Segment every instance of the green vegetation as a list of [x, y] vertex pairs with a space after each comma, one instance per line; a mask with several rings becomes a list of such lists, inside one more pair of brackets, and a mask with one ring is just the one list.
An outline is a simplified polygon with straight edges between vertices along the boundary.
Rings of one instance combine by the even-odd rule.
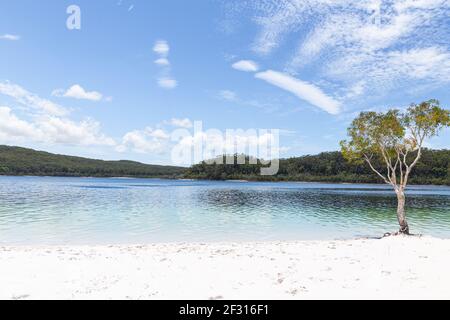
[[174, 178], [181, 177], [186, 168], [168, 166], [148, 165], [136, 162], [128, 161], [106, 161], [52, 154], [18, 147], [0, 146], [0, 175], [16, 175], [53, 176], [70, 176], [75, 177], [79, 176], [98, 177], [137, 177], [160, 178]]
[[[361, 164], [349, 163], [343, 156], [341, 152], [327, 152], [316, 155], [310, 155], [306, 156], [280, 160], [280, 169], [277, 175], [273, 176], [261, 176], [260, 173], [261, 164], [255, 165], [250, 165], [247, 157], [246, 165], [228, 165], [208, 164], [205, 162], [192, 166], [185, 175], [186, 178], [213, 180], [244, 180], [267, 181], [294, 181], [317, 182], [352, 183], [383, 183], [384, 181], [373, 173], [369, 166], [365, 164]], [[450, 150], [435, 150], [423, 149], [421, 161], [419, 161], [414, 169], [414, 174], [409, 180], [411, 184], [423, 184], [450, 185]], [[374, 168], [382, 170], [386, 167], [379, 158], [373, 158]]]
[[[313, 155], [280, 160], [280, 170], [276, 176], [260, 176], [261, 164], [255, 165], [248, 165], [248, 156], [246, 165], [208, 165], [204, 162], [193, 166], [189, 169], [177, 167], [148, 165], [129, 161], [105, 161], [58, 155], [15, 147], [0, 146], [0, 175], [70, 176], [115, 177], [142, 177], [181, 178], [215, 180], [243, 180], [266, 181], [290, 181], [352, 183], [379, 183], [384, 182], [375, 176], [367, 165], [348, 163], [340, 152], [330, 152]], [[450, 150], [429, 150], [425, 149], [410, 181], [414, 184], [427, 184], [450, 185]], [[384, 168], [382, 162], [378, 161], [374, 166], [380, 169]]]
[[[387, 184], [392, 186], [398, 198], [398, 204], [397, 215], [400, 227], [399, 233], [409, 234], [409, 226], [406, 219], [405, 207], [406, 199], [405, 191], [410, 180], [410, 176], [422, 157], [423, 146], [426, 140], [438, 135], [441, 130], [450, 126], [450, 111], [442, 108], [438, 100], [430, 100], [417, 104], [413, 104], [404, 112], [393, 109], [386, 112], [362, 112], [352, 123], [348, 130], [349, 140], [341, 142], [342, 154], [351, 163], [366, 163], [377, 176]], [[374, 158], [383, 159], [385, 170], [377, 169], [374, 165]]]

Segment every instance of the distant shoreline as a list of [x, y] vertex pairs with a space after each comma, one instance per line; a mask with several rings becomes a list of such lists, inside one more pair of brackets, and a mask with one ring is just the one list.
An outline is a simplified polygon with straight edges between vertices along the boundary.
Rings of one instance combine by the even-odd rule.
[[[0, 177], [24, 177], [47, 178], [74, 178], [97, 179], [124, 179], [122, 180], [130, 179], [157, 180], [180, 181], [192, 182], [196, 181], [203, 182], [225, 182], [248, 183], [252, 182], [257, 183], [299, 183], [306, 184], [310, 183], [321, 184], [353, 185], [363, 185], [388, 186], [384, 183], [368, 182], [350, 182], [328, 181], [317, 181], [313, 180], [309, 181], [276, 179], [270, 180], [271, 179], [264, 180], [250, 179], [246, 180], [240, 179], [229, 179], [225, 180], [219, 179], [204, 179], [172, 177], [156, 176], [152, 177], [114, 176], [86, 176], [54, 175], [56, 176], [48, 175], [8, 175], [0, 174]], [[410, 183], [410, 186], [439, 186], [443, 187], [450, 186], [450, 184], [422, 184]]]
[[[54, 154], [30, 149], [0, 145], [0, 175], [15, 176], [89, 177], [106, 178], [178, 179], [224, 181], [253, 181], [334, 183], [383, 184], [383, 181], [373, 174], [368, 166], [350, 164], [345, 160], [340, 152], [325, 152], [317, 155], [296, 157], [287, 159], [280, 159], [279, 170], [275, 176], [260, 176], [262, 164], [252, 165], [205, 165], [204, 163], [196, 164], [190, 167], [183, 167], [167, 165], [154, 165], [125, 160], [115, 161], [109, 161]], [[450, 150], [436, 150], [426, 149], [422, 160], [409, 181], [415, 185], [445, 185], [450, 186], [450, 175], [448, 171], [450, 163]], [[379, 163], [380, 170], [385, 169], [383, 164]]]

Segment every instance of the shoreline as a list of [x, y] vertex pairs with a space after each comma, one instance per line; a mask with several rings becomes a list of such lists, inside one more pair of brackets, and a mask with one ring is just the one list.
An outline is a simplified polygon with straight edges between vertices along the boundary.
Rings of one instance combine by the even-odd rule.
[[134, 245], [29, 246], [0, 246], [0, 299], [229, 299], [440, 299], [450, 299], [450, 272], [450, 239], [399, 236], [377, 239], [295, 241], [196, 243], [177, 243]]
[[[226, 180], [216, 179], [187, 178], [164, 176], [147, 177], [131, 176], [74, 176], [68, 175], [64, 176], [54, 175], [56, 176], [48, 175], [8, 175], [0, 174], [0, 177], [13, 178], [23, 177], [24, 178], [51, 178], [96, 179], [116, 179], [131, 180], [135, 179], [142, 180], [162, 180], [173, 181], [196, 182], [226, 182], [249, 183], [280, 183], [303, 184], [314, 184], [325, 185], [329, 184], [336, 185], [358, 185], [379, 186], [383, 186], [390, 190], [391, 187], [385, 183], [381, 182], [378, 183], [374, 182], [347, 182], [343, 181], [299, 180], [291, 180], [277, 179], [273, 180], [243, 179], [224, 179]], [[434, 183], [426, 184], [420, 184], [410, 183], [409, 187], [438, 187], [446, 188], [450, 187], [450, 184], [432, 184]]]

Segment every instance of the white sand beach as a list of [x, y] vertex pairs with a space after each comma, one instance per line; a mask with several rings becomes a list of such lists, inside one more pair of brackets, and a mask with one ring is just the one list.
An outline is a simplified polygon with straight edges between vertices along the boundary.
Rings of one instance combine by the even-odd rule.
[[378, 240], [322, 241], [210, 244], [165, 244], [134, 246], [34, 247], [0, 247], [0, 299], [316, 299], [372, 299], [412, 299], [450, 299], [450, 241], [426, 237], [391, 237]]

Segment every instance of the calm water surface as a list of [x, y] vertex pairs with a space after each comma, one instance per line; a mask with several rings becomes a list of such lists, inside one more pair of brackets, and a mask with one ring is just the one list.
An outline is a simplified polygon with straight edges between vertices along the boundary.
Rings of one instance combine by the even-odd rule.
[[[224, 241], [338, 239], [381, 235], [387, 231], [394, 231], [398, 228], [395, 213], [396, 199], [389, 186], [340, 184], [294, 183], [275, 183], [179, 181], [140, 179], [54, 178], [32, 177], [0, 177], [0, 244], [87, 244], [207, 241]], [[409, 189], [407, 203], [409, 220], [413, 232], [432, 235], [437, 237], [450, 238], [450, 187], [414, 186]]]

